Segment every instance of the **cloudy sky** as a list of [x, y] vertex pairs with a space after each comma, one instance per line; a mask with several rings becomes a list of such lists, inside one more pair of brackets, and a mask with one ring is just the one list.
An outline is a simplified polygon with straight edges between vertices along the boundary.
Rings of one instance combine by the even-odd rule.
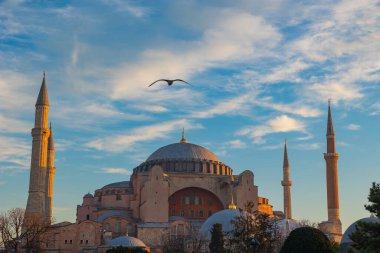
[[[131, 170], [158, 148], [180, 140], [181, 128], [185, 127], [188, 141], [209, 148], [237, 174], [248, 168], [255, 173], [255, 184], [259, 186], [259, 195], [267, 197], [276, 210], [282, 210], [282, 192], [281, 183], [284, 138], [288, 140], [291, 169], [294, 218], [318, 222], [327, 219], [324, 158], [327, 104], [328, 97], [333, 99], [333, 114], [339, 153], [339, 176], [342, 220], [344, 228], [355, 220], [369, 215], [363, 208], [372, 181], [380, 182], [380, 147], [379, 142], [380, 116], [380, 9], [379, 2], [370, 0], [314, 1], [256, 1], [252, 0], [222, 1], [181, 0], [177, 1], [88, 0], [82, 1], [33, 1], [12, 0], [0, 2], [0, 197], [1, 211], [14, 207], [25, 207], [27, 195], [31, 146], [30, 130], [33, 126], [34, 106], [45, 68], [51, 105], [50, 119], [53, 125], [56, 145], [56, 165], [54, 215], [57, 221], [75, 221], [76, 205], [81, 203], [83, 195], [111, 182], [128, 180]], [[159, 78], [182, 78], [193, 84], [169, 87], [159, 84], [147, 88], [149, 84]]]

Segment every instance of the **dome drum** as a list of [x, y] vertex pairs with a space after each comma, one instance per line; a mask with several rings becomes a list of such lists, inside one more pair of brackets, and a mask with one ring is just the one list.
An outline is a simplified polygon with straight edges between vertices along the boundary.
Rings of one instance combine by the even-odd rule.
[[158, 160], [149, 161], [141, 164], [133, 170], [133, 173], [145, 172], [149, 171], [153, 166], [158, 165], [162, 167], [165, 172], [182, 172], [211, 174], [220, 175], [232, 175], [233, 170], [228, 166], [222, 163], [223, 162], [218, 162], [210, 160], [200, 159], [188, 159], [190, 160], [182, 159], [160, 159]]

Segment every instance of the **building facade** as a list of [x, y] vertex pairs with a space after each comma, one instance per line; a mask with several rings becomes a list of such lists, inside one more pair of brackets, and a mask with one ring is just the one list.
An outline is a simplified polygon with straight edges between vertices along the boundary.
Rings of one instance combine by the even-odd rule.
[[[218, 212], [228, 209], [232, 205], [242, 209], [247, 202], [253, 202], [257, 211], [273, 216], [273, 211], [268, 199], [259, 196], [252, 171], [247, 170], [235, 176], [231, 167], [224, 163], [211, 151], [201, 146], [187, 142], [183, 131], [181, 141], [157, 149], [142, 163], [136, 167], [128, 180], [108, 184], [90, 193], [85, 194], [82, 203], [77, 206], [76, 223], [65, 222], [52, 225], [47, 237], [46, 252], [102, 252], [100, 248], [115, 238], [127, 235], [129, 239], [138, 238], [154, 251], [161, 247], [164, 235], [173, 236], [184, 235], [190, 230], [199, 229], [207, 218]], [[35, 124], [32, 130], [33, 141], [32, 148], [29, 193], [26, 214], [42, 216], [51, 224], [55, 168], [54, 163], [54, 145], [52, 128], [48, 126], [49, 102], [45, 74], [36, 104]], [[326, 164], [328, 201], [328, 221], [320, 225], [339, 242], [341, 234], [341, 225], [339, 215], [339, 205], [337, 163], [338, 157], [335, 148], [335, 136], [333, 128], [330, 104], [328, 110], [327, 151], [325, 155]], [[284, 189], [284, 219], [292, 220], [290, 169], [286, 143], [284, 149], [283, 178], [282, 185]]]

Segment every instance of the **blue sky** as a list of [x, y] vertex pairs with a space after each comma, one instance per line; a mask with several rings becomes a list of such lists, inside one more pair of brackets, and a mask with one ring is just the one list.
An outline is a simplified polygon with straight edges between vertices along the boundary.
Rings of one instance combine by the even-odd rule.
[[[128, 180], [130, 171], [161, 146], [179, 141], [182, 127], [186, 127], [187, 141], [207, 147], [218, 155], [223, 162], [231, 166], [236, 174], [250, 168], [255, 173], [255, 184], [259, 186], [259, 195], [267, 197], [276, 210], [282, 210], [282, 178], [283, 141], [287, 138], [291, 170], [294, 218], [318, 222], [327, 219], [324, 158], [327, 104], [328, 97], [333, 99], [333, 114], [339, 153], [339, 176], [342, 220], [344, 228], [359, 218], [369, 216], [363, 207], [372, 181], [380, 182], [379, 165], [380, 91], [380, 31], [379, 2], [370, 0], [316, 1], [195, 1], [123, 1], [119, 0], [79, 1], [15, 1], [0, 1], [0, 195], [1, 211], [14, 207], [25, 207], [27, 197], [31, 144], [30, 130], [33, 126], [34, 107], [42, 77], [42, 71], [46, 69], [51, 108], [50, 118], [53, 124], [56, 147], [56, 166], [54, 212], [57, 221], [75, 219], [76, 205], [81, 203], [83, 195], [111, 182]], [[147, 89], [148, 84], [159, 78], [181, 78], [191, 82], [193, 86], [180, 85], [169, 87], [160, 84]]]

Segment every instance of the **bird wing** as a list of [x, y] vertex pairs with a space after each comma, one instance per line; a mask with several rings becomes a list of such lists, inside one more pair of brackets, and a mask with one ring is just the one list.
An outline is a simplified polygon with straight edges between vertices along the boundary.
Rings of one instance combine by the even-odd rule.
[[157, 80], [149, 85], [148, 87], [149, 87], [156, 83], [160, 81], [164, 81], [168, 82], [168, 80], [166, 79], [160, 79], [158, 80]]
[[192, 86], [191, 84], [181, 79], [176, 79], [172, 81], [178, 81], [183, 82]]

